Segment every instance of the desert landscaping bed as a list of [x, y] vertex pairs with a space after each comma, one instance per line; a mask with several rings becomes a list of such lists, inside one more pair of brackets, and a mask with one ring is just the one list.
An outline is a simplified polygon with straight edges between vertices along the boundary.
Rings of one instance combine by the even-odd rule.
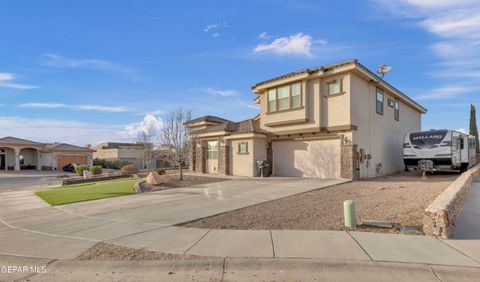
[[183, 255], [171, 254], [143, 249], [139, 249], [121, 246], [104, 242], [100, 242], [95, 245], [89, 249], [84, 253], [77, 258], [79, 260], [108, 261], [147, 261], [170, 260], [187, 260], [204, 259], [208, 257], [188, 255]]
[[[357, 221], [368, 220], [389, 221], [406, 226], [417, 227], [420, 231], [423, 224], [423, 216], [425, 208], [453, 182], [460, 175], [456, 174], [438, 174], [428, 176], [428, 180], [422, 181], [418, 173], [404, 173], [397, 175], [389, 176], [367, 180], [357, 181], [329, 187], [260, 204], [191, 222], [183, 225], [187, 227], [224, 229], [251, 229], [256, 230], [267, 229], [278, 230], [287, 229], [310, 230], [345, 230], [343, 223], [343, 200], [350, 199], [356, 201], [357, 215]], [[357, 231], [392, 232], [398, 232], [393, 229], [386, 229], [358, 226]]]
[[182, 181], [179, 180], [178, 174], [172, 174], [167, 174], [160, 176], [165, 182], [161, 184], [155, 185], [144, 183], [141, 184], [141, 188], [143, 192], [148, 192], [164, 190], [176, 188], [181, 188], [190, 187], [198, 185], [211, 183], [225, 181], [230, 180], [227, 178], [212, 177], [204, 176], [200, 176], [185, 174]]

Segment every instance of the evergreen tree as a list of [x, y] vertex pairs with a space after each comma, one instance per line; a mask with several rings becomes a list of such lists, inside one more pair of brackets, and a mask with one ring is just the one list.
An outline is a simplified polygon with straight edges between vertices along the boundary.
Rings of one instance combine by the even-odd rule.
[[479, 153], [480, 153], [480, 146], [479, 141], [478, 130], [476, 122], [476, 110], [474, 105], [472, 104], [471, 103], [470, 116], [470, 135], [472, 135], [476, 137], [476, 152]]

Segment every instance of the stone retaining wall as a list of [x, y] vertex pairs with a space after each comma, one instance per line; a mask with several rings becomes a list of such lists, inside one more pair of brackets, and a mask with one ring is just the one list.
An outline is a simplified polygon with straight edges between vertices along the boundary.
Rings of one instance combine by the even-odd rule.
[[470, 189], [472, 181], [474, 177], [480, 175], [480, 165], [477, 165], [461, 175], [441, 194], [435, 200], [432, 204], [426, 208], [423, 221], [423, 230], [426, 235], [437, 236], [446, 239], [451, 238], [455, 227], [455, 223]]

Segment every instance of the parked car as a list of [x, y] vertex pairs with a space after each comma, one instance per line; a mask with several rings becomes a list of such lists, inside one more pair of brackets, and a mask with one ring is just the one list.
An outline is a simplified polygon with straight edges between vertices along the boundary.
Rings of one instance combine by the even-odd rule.
[[75, 169], [76, 165], [74, 164], [68, 164], [66, 165], [61, 169], [65, 172], [75, 172]]

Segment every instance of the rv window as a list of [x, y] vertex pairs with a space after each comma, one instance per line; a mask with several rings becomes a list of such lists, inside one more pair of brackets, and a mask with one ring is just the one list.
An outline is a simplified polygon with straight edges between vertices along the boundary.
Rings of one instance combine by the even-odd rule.
[[464, 148], [464, 139], [462, 138], [460, 138], [460, 149], [463, 150]]

